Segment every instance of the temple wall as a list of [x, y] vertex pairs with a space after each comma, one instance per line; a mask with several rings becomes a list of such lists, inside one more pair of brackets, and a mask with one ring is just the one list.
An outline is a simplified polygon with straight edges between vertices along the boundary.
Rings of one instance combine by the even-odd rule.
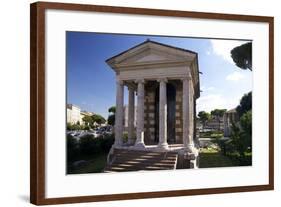
[[182, 139], [183, 135], [183, 129], [182, 112], [182, 84], [177, 84], [176, 87], [176, 115], [175, 134], [176, 143], [183, 143]]
[[155, 91], [150, 88], [146, 87], [145, 93], [144, 110], [144, 130], [145, 144], [156, 144], [154, 143], [155, 137]]
[[[158, 144], [158, 142], [155, 142], [155, 138], [156, 134], [155, 124], [159, 117], [155, 117], [155, 92], [157, 87], [157, 83], [155, 84], [149, 84], [145, 86], [145, 90], [144, 111], [144, 130], [145, 144]], [[176, 90], [176, 94], [175, 119], [175, 139], [176, 143], [183, 143], [182, 138], [183, 134], [182, 117], [182, 85], [177, 82], [175, 85]]]

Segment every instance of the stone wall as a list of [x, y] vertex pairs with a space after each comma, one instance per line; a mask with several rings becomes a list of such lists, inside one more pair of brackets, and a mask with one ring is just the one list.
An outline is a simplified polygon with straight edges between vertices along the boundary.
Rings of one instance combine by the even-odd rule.
[[155, 82], [150, 82], [145, 85], [145, 91], [144, 110], [144, 130], [145, 144], [155, 144], [155, 100], [155, 90], [157, 86], [156, 84], [158, 84]]
[[182, 139], [183, 135], [183, 129], [182, 112], [182, 84], [178, 82], [177, 81], [176, 88], [176, 126], [175, 124], [176, 130], [175, 128], [176, 134], [175, 132], [176, 143], [183, 143]]
[[[158, 117], [155, 117], [155, 92], [158, 87], [159, 82], [153, 81], [149, 81], [151, 82], [146, 83], [145, 88], [144, 112], [144, 130], [145, 144], [148, 145], [154, 144], [158, 144], [155, 140], [155, 122], [158, 121]], [[175, 137], [176, 143], [183, 143], [182, 138], [183, 129], [182, 126], [182, 86], [181, 81], [169, 81], [169, 83], [172, 82], [176, 89], [176, 101], [175, 122]]]

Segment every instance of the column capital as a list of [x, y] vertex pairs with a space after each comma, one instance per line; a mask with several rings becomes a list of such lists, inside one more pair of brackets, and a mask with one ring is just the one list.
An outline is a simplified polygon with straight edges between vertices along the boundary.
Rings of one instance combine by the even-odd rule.
[[129, 91], [135, 91], [135, 87], [134, 87], [131, 85], [126, 85]]
[[187, 81], [192, 79], [192, 77], [190, 75], [185, 77], [180, 78], [181, 81], [184, 82], [182, 81]]
[[116, 83], [120, 85], [124, 85], [124, 81], [122, 80], [116, 80]]
[[144, 84], [145, 83], [145, 79], [137, 79], [133, 82], [137, 83], [141, 83]]
[[168, 78], [164, 77], [166, 78], [161, 78], [157, 79], [157, 82], [162, 82], [167, 83], [168, 82]]

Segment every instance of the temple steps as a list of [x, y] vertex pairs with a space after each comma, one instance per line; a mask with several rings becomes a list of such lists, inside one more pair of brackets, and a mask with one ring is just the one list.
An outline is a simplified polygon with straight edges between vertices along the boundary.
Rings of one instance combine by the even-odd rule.
[[156, 152], [136, 150], [131, 150], [115, 149], [113, 155], [113, 162], [104, 169], [104, 172], [124, 172], [129, 171], [152, 170], [171, 170], [176, 168], [177, 159], [177, 155], [178, 156], [176, 152]]

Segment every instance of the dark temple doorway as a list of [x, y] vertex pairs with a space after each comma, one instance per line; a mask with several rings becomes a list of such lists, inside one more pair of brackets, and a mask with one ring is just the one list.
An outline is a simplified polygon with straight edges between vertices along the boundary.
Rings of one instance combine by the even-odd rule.
[[[174, 85], [170, 83], [168, 83], [167, 86], [167, 140], [168, 144], [170, 144], [175, 143], [176, 139], [175, 138], [175, 124], [176, 100], [176, 89]], [[158, 143], [159, 139], [159, 86], [158, 86], [155, 91], [155, 140], [154, 138], [155, 143]]]

